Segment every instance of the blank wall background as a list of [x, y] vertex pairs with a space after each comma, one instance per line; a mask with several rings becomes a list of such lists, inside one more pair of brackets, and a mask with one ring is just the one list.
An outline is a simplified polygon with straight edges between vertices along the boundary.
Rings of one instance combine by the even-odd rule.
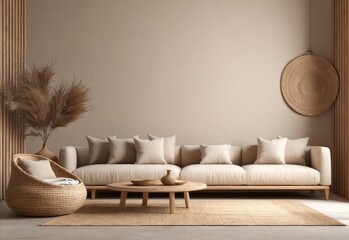
[[[316, 117], [304, 117], [291, 111], [283, 100], [280, 90], [280, 75], [288, 61], [306, 52], [310, 43], [310, 32], [313, 52], [331, 59], [331, 0], [325, 0], [224, 0], [27, 0], [27, 63], [44, 63], [59, 55], [55, 67], [57, 80], [71, 81], [74, 74], [90, 83], [93, 110], [67, 128], [60, 129], [49, 139], [49, 147], [58, 154], [59, 148], [68, 145], [86, 145], [85, 134], [101, 138], [113, 135], [128, 137], [138, 134], [145, 138], [147, 133], [165, 136], [177, 134], [178, 144], [211, 144], [228, 143], [237, 145], [256, 144], [256, 137], [274, 138], [278, 135], [294, 138], [311, 136], [311, 144], [330, 146], [331, 132], [331, 116], [330, 111]], [[40, 141], [27, 140], [27, 152], [35, 152], [42, 146]]]

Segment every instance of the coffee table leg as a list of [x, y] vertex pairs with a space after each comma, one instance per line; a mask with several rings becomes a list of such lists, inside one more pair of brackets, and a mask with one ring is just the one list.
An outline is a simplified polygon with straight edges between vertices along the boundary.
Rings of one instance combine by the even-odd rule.
[[124, 191], [122, 191], [121, 193], [119, 207], [122, 211], [125, 207], [125, 205], [127, 197], [128, 192]]
[[174, 192], [170, 192], [169, 195], [170, 211], [170, 212], [172, 215], [175, 211], [175, 194]]
[[149, 193], [148, 192], [144, 192], [143, 195], [143, 199], [142, 206], [147, 206]]
[[190, 197], [189, 192], [184, 192], [184, 196], [185, 200], [186, 208], [190, 208]]

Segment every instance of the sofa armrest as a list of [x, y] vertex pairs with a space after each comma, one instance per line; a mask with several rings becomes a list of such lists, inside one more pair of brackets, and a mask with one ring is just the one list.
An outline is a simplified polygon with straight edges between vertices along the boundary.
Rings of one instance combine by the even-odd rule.
[[63, 167], [69, 171], [71, 172], [75, 170], [77, 167], [77, 152], [75, 147], [73, 146], [67, 146], [60, 149], [59, 158], [59, 159], [58, 163]]
[[331, 156], [330, 149], [326, 147], [311, 147], [310, 152], [310, 161], [311, 167], [319, 171], [320, 173], [320, 184], [323, 185], [331, 185]]

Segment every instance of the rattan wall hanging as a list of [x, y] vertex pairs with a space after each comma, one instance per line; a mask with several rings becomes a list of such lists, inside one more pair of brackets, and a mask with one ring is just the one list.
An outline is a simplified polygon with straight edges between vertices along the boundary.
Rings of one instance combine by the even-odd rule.
[[325, 112], [334, 102], [339, 90], [339, 81], [337, 72], [334, 68], [325, 58], [308, 53], [308, 54], [298, 57], [290, 62], [285, 68], [282, 74], [281, 81], [281, 89], [283, 97], [289, 106], [296, 112], [306, 116], [314, 116]]

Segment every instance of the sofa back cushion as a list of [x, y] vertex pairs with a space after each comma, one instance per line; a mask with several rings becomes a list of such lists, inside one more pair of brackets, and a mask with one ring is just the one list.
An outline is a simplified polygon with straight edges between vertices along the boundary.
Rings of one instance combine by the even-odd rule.
[[242, 147], [242, 165], [254, 164], [257, 158], [257, 145], [247, 145]]
[[179, 166], [181, 165], [181, 146], [175, 146], [175, 154], [174, 163], [172, 164]]
[[230, 156], [231, 154], [231, 145], [225, 144], [221, 144], [223, 145], [200, 145], [201, 155], [201, 160], [200, 164], [232, 164]]
[[[252, 164], [256, 161], [257, 155], [257, 145], [249, 145], [242, 147], [242, 165], [247, 165]], [[306, 165], [309, 166], [310, 162], [310, 147], [307, 147], [306, 150], [305, 155]]]
[[[193, 164], [200, 164], [201, 158], [201, 154], [200, 145], [183, 145], [181, 148], [181, 166], [184, 167]], [[231, 146], [230, 153], [231, 162], [237, 165], [241, 165], [241, 147], [239, 146]]]
[[89, 165], [89, 147], [87, 146], [75, 146], [77, 157], [77, 167], [81, 167], [87, 165]]

